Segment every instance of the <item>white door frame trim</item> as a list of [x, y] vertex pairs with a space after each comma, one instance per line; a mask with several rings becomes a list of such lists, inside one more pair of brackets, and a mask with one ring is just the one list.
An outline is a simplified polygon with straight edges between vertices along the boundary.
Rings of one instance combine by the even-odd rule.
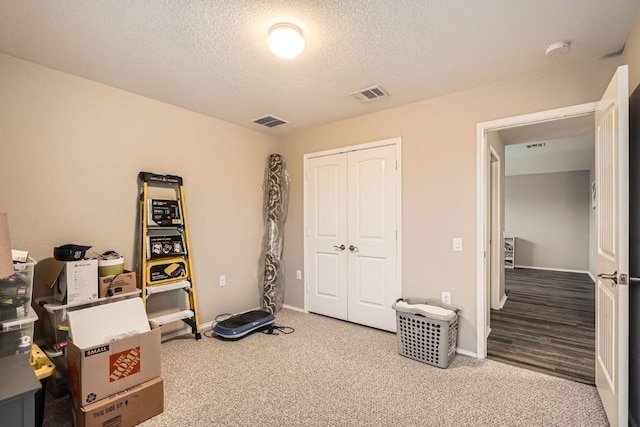
[[[491, 282], [488, 287], [490, 293], [490, 306], [495, 309], [501, 309], [505, 301], [501, 301], [505, 295], [500, 295], [500, 290], [503, 279], [504, 272], [502, 252], [503, 240], [503, 223], [501, 205], [501, 199], [502, 178], [500, 174], [502, 160], [498, 153], [493, 146], [489, 146], [489, 165], [492, 169], [490, 172], [489, 190], [492, 195], [491, 201], [492, 205], [490, 209], [491, 214], [487, 219], [487, 226], [490, 226], [491, 234], [490, 239], [493, 243], [490, 248], [490, 267], [491, 271], [490, 278]], [[493, 158], [497, 159], [494, 162]]]
[[477, 124], [477, 149], [476, 153], [477, 159], [476, 192], [477, 196], [476, 249], [477, 291], [477, 318], [476, 322], [477, 332], [477, 357], [481, 359], [487, 358], [487, 347], [486, 326], [488, 319], [486, 319], [486, 307], [488, 303], [486, 291], [486, 275], [487, 263], [490, 258], [485, 256], [488, 248], [487, 229], [488, 205], [487, 185], [489, 180], [488, 165], [489, 148], [486, 133], [520, 126], [541, 123], [593, 114], [596, 110], [597, 102], [578, 105], [483, 122]]
[[308, 190], [307, 186], [308, 164], [308, 159], [319, 157], [348, 152], [381, 147], [384, 146], [395, 145], [396, 149], [397, 173], [396, 187], [397, 192], [396, 209], [397, 232], [396, 237], [396, 277], [397, 295], [402, 296], [402, 235], [402, 155], [402, 137], [393, 138], [317, 152], [304, 154], [303, 159], [303, 177], [304, 183], [303, 200], [304, 216], [303, 231], [304, 241], [303, 245], [304, 251], [304, 279], [303, 284], [304, 302], [303, 311], [308, 314], [308, 296], [309, 284], [307, 275], [308, 267]]

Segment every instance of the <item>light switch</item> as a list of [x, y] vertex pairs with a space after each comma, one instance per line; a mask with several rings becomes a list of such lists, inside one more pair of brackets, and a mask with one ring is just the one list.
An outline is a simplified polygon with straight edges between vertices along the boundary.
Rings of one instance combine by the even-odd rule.
[[453, 240], [453, 251], [462, 251], [463, 243], [463, 239], [458, 237], [454, 237]]

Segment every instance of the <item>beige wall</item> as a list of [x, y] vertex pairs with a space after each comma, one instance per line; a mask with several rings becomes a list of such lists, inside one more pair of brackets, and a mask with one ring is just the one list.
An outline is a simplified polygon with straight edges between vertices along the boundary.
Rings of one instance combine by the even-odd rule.
[[[55, 246], [66, 243], [90, 244], [96, 252], [114, 249], [124, 254], [127, 268], [134, 266], [135, 241], [138, 188], [137, 175], [139, 171], [177, 174], [185, 178], [185, 193], [200, 311], [200, 323], [211, 321], [218, 314], [249, 309], [258, 305], [257, 268], [263, 230], [262, 217], [262, 182], [267, 155], [277, 150], [276, 138], [153, 100], [22, 61], [0, 54], [0, 212], [8, 212], [13, 247], [29, 250], [41, 262], [37, 268], [34, 295], [47, 293], [39, 281]], [[218, 277], [226, 273], [227, 287], [218, 287]]]
[[519, 266], [582, 271], [589, 271], [589, 240], [591, 203], [589, 171], [572, 171], [566, 172], [507, 176], [505, 182], [505, 227], [506, 235], [516, 238], [515, 265]]
[[[485, 121], [598, 100], [615, 70], [619, 58], [575, 64], [569, 67], [553, 67], [547, 72], [534, 74], [436, 98], [299, 132], [281, 138], [292, 181], [289, 211], [285, 236], [285, 262], [287, 266], [285, 303], [302, 308], [304, 299], [302, 282], [295, 280], [295, 270], [303, 267], [303, 154], [394, 137], [402, 137], [403, 187], [403, 278], [404, 296], [438, 297], [443, 290], [451, 291], [453, 303], [462, 307], [459, 346], [475, 353], [476, 344], [476, 123]], [[452, 240], [454, 236], [464, 237], [463, 252], [452, 252]]]

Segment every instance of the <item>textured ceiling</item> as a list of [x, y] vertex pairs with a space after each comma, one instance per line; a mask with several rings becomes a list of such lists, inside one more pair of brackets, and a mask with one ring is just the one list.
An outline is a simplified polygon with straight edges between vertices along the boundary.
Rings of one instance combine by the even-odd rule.
[[[640, 0], [304, 0], [146, 0], [0, 0], [0, 52], [268, 133], [279, 134], [400, 105], [547, 68], [560, 63], [600, 57], [620, 50], [640, 10]], [[299, 58], [288, 61], [275, 58], [265, 46], [268, 27], [282, 21], [295, 23], [303, 29], [307, 47]], [[348, 93], [378, 84], [392, 96], [365, 104], [355, 101]], [[549, 60], [542, 54], [547, 44], [564, 39], [572, 41], [570, 54]], [[250, 122], [268, 113], [291, 122], [270, 130]]]
[[595, 136], [593, 132], [593, 116], [591, 116], [592, 133], [579, 136], [544, 140], [544, 147], [538, 148], [526, 148], [527, 144], [510, 145], [505, 148], [505, 176], [572, 171], [593, 170], [595, 161]]

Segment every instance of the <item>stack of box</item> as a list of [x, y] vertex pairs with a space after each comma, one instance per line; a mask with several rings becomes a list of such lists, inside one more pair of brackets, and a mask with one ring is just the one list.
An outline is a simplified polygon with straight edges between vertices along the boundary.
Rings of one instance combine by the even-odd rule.
[[133, 292], [137, 289], [135, 272], [129, 271], [124, 271], [114, 275], [99, 275], [99, 259], [85, 259], [76, 261], [52, 261], [50, 268], [45, 281], [53, 290], [54, 299], [63, 304], [73, 304], [89, 302], [101, 298], [110, 297]]
[[55, 397], [61, 397], [67, 394], [67, 360], [63, 350], [66, 345], [69, 328], [68, 323], [68, 313], [94, 306], [111, 303], [117, 300], [136, 297], [141, 292], [137, 289], [135, 272], [127, 272], [113, 276], [99, 277], [98, 261], [94, 259], [72, 261], [51, 261], [50, 267], [44, 279], [45, 283], [53, 289], [53, 295], [39, 298], [35, 302], [43, 308], [46, 316], [50, 321], [43, 323], [44, 335], [47, 349], [46, 353], [55, 365], [56, 369], [55, 374], [47, 379], [48, 389]]
[[25, 423], [33, 423], [42, 419], [42, 408], [39, 404], [44, 395], [40, 384], [36, 380], [35, 376], [29, 374], [30, 368], [28, 363], [19, 363], [30, 361], [32, 353], [34, 327], [38, 317], [31, 305], [34, 272], [36, 261], [25, 254], [17, 263], [14, 250], [13, 275], [0, 279], [0, 358], [2, 358], [3, 379], [5, 385], [3, 402], [0, 406], [0, 425], [15, 425]]
[[24, 354], [26, 359], [30, 358], [35, 323], [39, 318], [31, 306], [31, 301], [33, 286], [34, 267], [37, 262], [29, 257], [28, 262], [14, 263], [14, 274], [6, 278], [0, 279], [0, 357], [16, 354]]
[[163, 412], [164, 406], [163, 381], [161, 377], [161, 352], [160, 329], [151, 327], [148, 322], [145, 309], [140, 298], [132, 298], [68, 313], [69, 329], [69, 339], [67, 344], [68, 384], [72, 395], [75, 423], [77, 427], [112, 425], [135, 425]]

